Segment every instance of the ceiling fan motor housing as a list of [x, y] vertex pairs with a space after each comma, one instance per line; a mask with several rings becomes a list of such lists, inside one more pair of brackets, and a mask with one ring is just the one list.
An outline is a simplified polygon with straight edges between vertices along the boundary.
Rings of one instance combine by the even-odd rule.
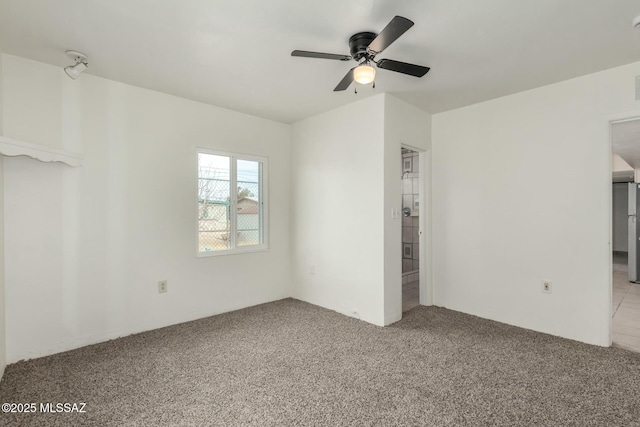
[[359, 62], [362, 58], [370, 59], [367, 49], [371, 42], [376, 38], [377, 34], [370, 32], [361, 32], [357, 33], [350, 37], [349, 42], [350, 51], [352, 58]]

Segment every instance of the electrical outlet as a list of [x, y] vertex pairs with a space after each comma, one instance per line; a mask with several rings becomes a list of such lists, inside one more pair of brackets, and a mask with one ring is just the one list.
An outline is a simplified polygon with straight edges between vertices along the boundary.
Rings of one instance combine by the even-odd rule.
[[167, 280], [163, 280], [158, 282], [158, 293], [166, 293], [168, 290], [168, 284]]
[[542, 285], [542, 292], [551, 294], [552, 292], [552, 282], [548, 280], [543, 280]]

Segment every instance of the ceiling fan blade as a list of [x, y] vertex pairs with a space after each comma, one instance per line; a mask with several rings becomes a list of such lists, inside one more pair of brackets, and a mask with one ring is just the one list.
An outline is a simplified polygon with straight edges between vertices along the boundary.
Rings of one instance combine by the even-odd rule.
[[414, 22], [406, 18], [396, 15], [368, 46], [369, 49], [377, 53], [381, 52], [389, 46], [410, 28], [414, 25]]
[[308, 51], [295, 50], [291, 52], [291, 56], [305, 57], [312, 58], [329, 59], [336, 60], [347, 61], [352, 59], [352, 57], [348, 55], [333, 54]]
[[347, 73], [337, 86], [335, 87], [334, 91], [343, 91], [347, 89], [350, 85], [352, 82], [354, 78], [354, 71], [355, 67], [350, 70]]
[[417, 77], [421, 77], [425, 75], [431, 68], [423, 66], [387, 59], [382, 59], [377, 62], [378, 69], [379, 68], [385, 69]]

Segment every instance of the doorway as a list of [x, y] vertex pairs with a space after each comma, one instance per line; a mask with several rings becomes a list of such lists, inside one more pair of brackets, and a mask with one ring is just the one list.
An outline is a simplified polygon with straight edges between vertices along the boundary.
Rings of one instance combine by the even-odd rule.
[[630, 120], [623, 120], [611, 123], [612, 167], [612, 212], [611, 216], [612, 282], [612, 345], [640, 353], [640, 264], [637, 259], [640, 254], [640, 182], [635, 171], [640, 169], [640, 118]]
[[421, 238], [420, 223], [420, 154], [416, 151], [403, 147], [401, 151], [402, 172], [401, 181], [402, 207], [402, 243], [401, 248], [402, 268], [402, 311], [406, 312], [420, 304], [420, 242]]

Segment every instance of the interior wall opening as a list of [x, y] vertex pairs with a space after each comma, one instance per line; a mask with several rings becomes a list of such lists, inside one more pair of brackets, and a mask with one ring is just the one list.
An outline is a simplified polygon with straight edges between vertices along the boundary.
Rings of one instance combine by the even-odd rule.
[[611, 124], [612, 166], [612, 212], [611, 216], [612, 282], [612, 345], [640, 353], [640, 264], [638, 260], [640, 253], [640, 184], [638, 171], [640, 170], [640, 119], [617, 121]]
[[401, 150], [402, 172], [401, 181], [402, 203], [402, 243], [401, 247], [402, 267], [402, 311], [405, 312], [419, 305], [420, 300], [420, 180], [419, 153], [404, 147]]

